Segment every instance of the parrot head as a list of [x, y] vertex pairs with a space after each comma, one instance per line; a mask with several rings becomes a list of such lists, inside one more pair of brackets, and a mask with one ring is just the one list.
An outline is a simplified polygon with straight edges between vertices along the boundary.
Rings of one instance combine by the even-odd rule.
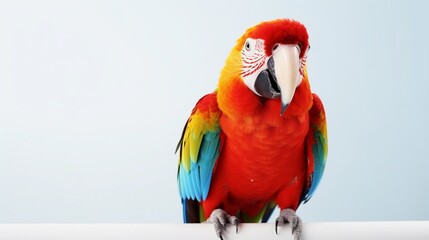
[[226, 81], [241, 81], [251, 92], [260, 97], [268, 99], [280, 99], [281, 103], [280, 115], [282, 115], [292, 100], [296, 89], [302, 81], [305, 70], [306, 55], [309, 48], [308, 35], [305, 26], [297, 21], [290, 19], [278, 19], [273, 21], [263, 22], [248, 29], [241, 38], [239, 38], [236, 45], [231, 52], [222, 71], [220, 84]]

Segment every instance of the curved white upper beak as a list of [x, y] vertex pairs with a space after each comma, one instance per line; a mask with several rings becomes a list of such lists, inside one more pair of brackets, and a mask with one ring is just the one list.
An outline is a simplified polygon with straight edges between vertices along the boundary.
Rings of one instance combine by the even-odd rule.
[[292, 44], [285, 45], [279, 45], [274, 51], [272, 56], [274, 61], [275, 76], [279, 87], [281, 92], [281, 102], [282, 106], [281, 111], [281, 115], [284, 113], [287, 107], [291, 102], [295, 92], [295, 90], [300, 83], [302, 79], [299, 69], [300, 69], [300, 57], [299, 59], [300, 51], [298, 45]]

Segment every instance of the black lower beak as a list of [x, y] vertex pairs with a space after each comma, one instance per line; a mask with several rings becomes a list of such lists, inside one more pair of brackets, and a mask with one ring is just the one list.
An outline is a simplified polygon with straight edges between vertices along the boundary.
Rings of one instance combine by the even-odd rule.
[[257, 93], [263, 97], [272, 99], [275, 98], [279, 98], [281, 94], [280, 89], [277, 83], [277, 80], [275, 76], [274, 65], [274, 61], [272, 57], [270, 57], [267, 63], [268, 68], [267, 69], [260, 72], [257, 77], [255, 81], [255, 85], [254, 86]]

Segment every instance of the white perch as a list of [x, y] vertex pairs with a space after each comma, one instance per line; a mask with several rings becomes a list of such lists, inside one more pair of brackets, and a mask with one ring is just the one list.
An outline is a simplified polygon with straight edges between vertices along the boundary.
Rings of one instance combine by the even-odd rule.
[[[96, 240], [168, 240], [172, 239], [176, 240], [217, 240], [212, 224], [0, 224], [0, 239], [11, 240]], [[303, 240], [333, 240], [342, 239], [355, 240], [382, 239], [397, 240], [401, 239], [425, 240], [429, 240], [429, 221], [399, 221], [395, 222], [329, 222], [303, 223]], [[279, 234], [275, 235], [274, 224], [240, 224], [238, 234], [235, 233], [235, 228], [229, 226], [224, 236], [224, 240], [237, 240], [241, 239], [254, 240], [284, 240], [293, 239], [291, 233], [291, 229], [288, 225], [279, 227]]]

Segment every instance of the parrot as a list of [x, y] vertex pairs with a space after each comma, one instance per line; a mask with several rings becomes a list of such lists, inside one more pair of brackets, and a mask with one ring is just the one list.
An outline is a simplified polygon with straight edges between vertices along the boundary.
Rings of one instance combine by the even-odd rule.
[[303, 24], [289, 17], [262, 22], [246, 30], [231, 50], [220, 73], [218, 84], [215, 90], [199, 99], [185, 125], [176, 150], [179, 156], [177, 179], [182, 205], [184, 223], [213, 223], [217, 237], [222, 240], [227, 225], [234, 225], [237, 233], [239, 223], [243, 222], [248, 223], [267, 222], [275, 209], [279, 207], [280, 213], [275, 222], [275, 233], [281, 225], [291, 224], [294, 240], [302, 239], [302, 221], [296, 212], [301, 203], [306, 203], [313, 195], [320, 182], [325, 168], [327, 156], [327, 129], [325, 111], [321, 99], [311, 91], [306, 66], [308, 52], [310, 48], [307, 30]]

